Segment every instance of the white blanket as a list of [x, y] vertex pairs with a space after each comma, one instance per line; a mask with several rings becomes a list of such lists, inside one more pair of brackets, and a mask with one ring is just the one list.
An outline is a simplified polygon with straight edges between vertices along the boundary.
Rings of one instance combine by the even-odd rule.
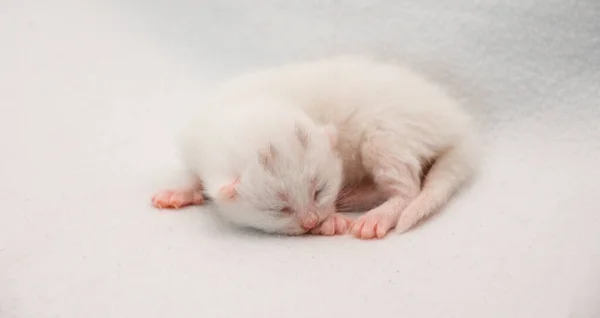
[[[134, 1], [4, 0], [0, 6], [0, 173], [0, 318], [215, 317], [545, 317], [598, 317], [600, 313], [600, 101], [600, 5], [597, 0], [500, 0], [262, 1], [180, 0]], [[170, 183], [162, 179], [180, 168], [173, 143], [177, 127], [202, 96], [221, 79], [247, 70], [304, 58], [363, 51], [400, 59], [448, 86], [478, 116], [486, 146], [486, 162], [481, 176], [436, 217], [406, 235], [391, 235], [381, 241], [364, 242], [348, 237], [285, 238], [242, 232], [219, 225], [207, 209], [194, 208], [173, 212], [155, 210], [148, 204], [152, 192]]]

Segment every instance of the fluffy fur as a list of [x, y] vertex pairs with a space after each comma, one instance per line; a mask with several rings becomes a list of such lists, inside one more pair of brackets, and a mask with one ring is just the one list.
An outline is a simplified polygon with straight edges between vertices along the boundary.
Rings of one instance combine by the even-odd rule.
[[[206, 193], [214, 198], [220, 212], [235, 223], [277, 233], [298, 234], [328, 226], [324, 231], [333, 234], [345, 230], [334, 205], [343, 210], [366, 206], [372, 209], [351, 224], [350, 232], [360, 238], [382, 237], [394, 227], [401, 232], [407, 230], [420, 220], [437, 210], [476, 169], [476, 157], [471, 118], [439, 88], [406, 68], [361, 57], [342, 57], [290, 65], [241, 76], [224, 85], [215, 95], [185, 132], [182, 146], [185, 163], [202, 182]], [[424, 167], [431, 167], [424, 178]]]

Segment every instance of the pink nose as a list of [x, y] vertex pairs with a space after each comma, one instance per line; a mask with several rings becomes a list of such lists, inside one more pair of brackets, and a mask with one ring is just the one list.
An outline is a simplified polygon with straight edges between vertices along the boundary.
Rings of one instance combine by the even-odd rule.
[[311, 213], [304, 216], [300, 219], [300, 223], [303, 229], [308, 230], [310, 230], [316, 227], [318, 223], [318, 217], [315, 213]]

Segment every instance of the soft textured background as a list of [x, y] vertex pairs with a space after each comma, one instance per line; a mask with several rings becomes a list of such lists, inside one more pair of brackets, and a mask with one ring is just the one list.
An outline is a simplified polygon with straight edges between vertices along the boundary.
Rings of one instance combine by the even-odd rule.
[[[4, 0], [0, 2], [0, 190], [3, 206], [0, 210], [0, 318], [87, 317], [600, 317], [600, 308], [600, 124], [600, 3], [596, 0], [508, 0], [266, 1]], [[384, 240], [365, 242], [348, 237], [322, 238], [283, 238], [236, 231], [216, 224], [209, 211], [198, 208], [172, 213], [151, 209], [148, 198], [180, 169], [173, 143], [174, 131], [203, 94], [224, 78], [251, 69], [299, 59], [349, 52], [368, 52], [401, 59], [448, 87], [476, 113], [487, 148], [485, 169], [476, 182], [437, 217], [407, 235], [391, 235]]]

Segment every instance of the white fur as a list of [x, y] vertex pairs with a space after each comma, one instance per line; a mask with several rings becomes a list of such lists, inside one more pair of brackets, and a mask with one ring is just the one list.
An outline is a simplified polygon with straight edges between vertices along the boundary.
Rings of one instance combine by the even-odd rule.
[[[420, 173], [423, 164], [437, 159], [423, 185], [423, 189], [406, 208], [397, 225], [398, 230], [404, 231], [442, 205], [471, 174], [475, 167], [472, 138], [473, 133], [470, 119], [452, 99], [436, 86], [403, 67], [360, 57], [341, 57], [332, 59], [295, 64], [241, 76], [227, 83], [219, 90], [186, 132], [183, 145], [185, 163], [203, 180], [208, 195], [215, 196], [223, 185], [240, 176], [246, 176], [250, 183], [241, 185], [242, 194], [264, 200], [267, 206], [278, 207], [271, 190], [260, 176], [262, 170], [257, 165], [257, 151], [271, 142], [284, 148], [293, 140], [293, 124], [299, 122], [309, 128], [318, 142], [310, 156], [301, 160], [289, 149], [285, 151], [289, 165], [279, 181], [293, 183], [293, 187], [286, 188], [298, 197], [306, 196], [306, 187], [300, 182], [308, 182], [307, 174], [322, 173], [334, 190], [339, 190], [343, 178], [346, 183], [356, 182], [367, 176], [391, 181], [400, 193], [407, 178], [403, 170], [394, 168], [399, 163], [405, 164], [412, 171]], [[273, 232], [296, 234], [302, 232], [293, 218], [284, 218], [244, 200], [237, 200], [232, 203], [216, 203], [222, 213], [236, 223]], [[323, 143], [327, 138], [324, 127], [329, 124], [335, 127], [336, 137], [335, 152]], [[320, 221], [332, 212], [324, 207], [319, 216]], [[332, 155], [336, 152], [342, 158], [343, 169]], [[335, 194], [331, 194], [325, 205], [332, 205]]]

